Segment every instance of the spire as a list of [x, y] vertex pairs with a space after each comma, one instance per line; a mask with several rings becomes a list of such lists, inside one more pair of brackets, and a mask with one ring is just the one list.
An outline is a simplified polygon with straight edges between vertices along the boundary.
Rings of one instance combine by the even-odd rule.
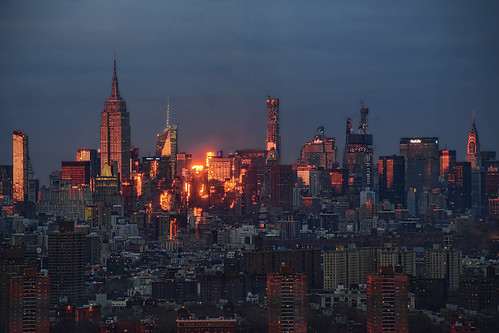
[[166, 122], [167, 126], [166, 125], [167, 129], [171, 126], [169, 125], [170, 119], [170, 98], [168, 95], [167, 108], [167, 124]]
[[112, 82], [112, 87], [111, 98], [113, 99], [117, 99], [121, 100], [121, 98], [119, 93], [117, 76], [116, 65], [116, 58], [114, 58], [114, 70]]

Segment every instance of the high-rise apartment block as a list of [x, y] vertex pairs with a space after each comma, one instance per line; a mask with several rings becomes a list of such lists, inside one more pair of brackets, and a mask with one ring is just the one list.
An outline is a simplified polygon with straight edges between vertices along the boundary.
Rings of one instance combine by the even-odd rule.
[[339, 248], [335, 251], [331, 251], [323, 253], [324, 286], [324, 290], [333, 291], [340, 285], [348, 288], [353, 284], [362, 284], [366, 283], [366, 275], [372, 273], [378, 272], [382, 266], [400, 267], [403, 273], [413, 276], [416, 276], [416, 253], [413, 251], [385, 246], [386, 247], [374, 248], [367, 247], [359, 248]]
[[305, 316], [305, 311], [307, 307], [306, 292], [307, 288], [306, 278], [305, 274], [294, 273], [292, 267], [285, 266], [280, 268], [280, 273], [267, 274], [267, 300], [269, 327], [269, 333], [286, 332], [304, 333], [307, 332], [307, 324]]
[[270, 194], [271, 202], [274, 207], [279, 207], [286, 211], [291, 211], [293, 207], [293, 171], [291, 165], [275, 165], [271, 167], [270, 174]]
[[444, 279], [448, 282], [449, 292], [454, 292], [459, 286], [459, 282], [461, 271], [462, 252], [460, 250], [448, 248], [441, 248], [436, 244], [433, 249], [426, 249], [425, 255], [426, 277], [433, 279]]
[[272, 99], [269, 95], [267, 99], [268, 125], [266, 143], [267, 159], [272, 158], [277, 161], [278, 164], [280, 164], [281, 154], [281, 139], [279, 129], [279, 99]]
[[381, 267], [379, 274], [368, 274], [366, 280], [367, 316], [367, 332], [396, 332], [401, 333], [408, 332], [408, 280], [407, 275], [401, 274], [394, 274], [393, 267]]
[[13, 202], [28, 201], [29, 178], [29, 164], [30, 166], [28, 147], [28, 136], [21, 131], [13, 131]]
[[10, 279], [10, 332], [15, 333], [27, 332], [44, 333], [48, 333], [50, 328], [50, 279], [42, 274], [37, 272], [36, 269], [25, 269], [23, 276], [15, 276]]
[[101, 171], [105, 164], [113, 165], [116, 161], [118, 169], [120, 180], [130, 179], [131, 166], [130, 162], [131, 158], [131, 148], [129, 114], [126, 108], [126, 103], [120, 95], [118, 87], [118, 81], [116, 71], [116, 59], [114, 62], [114, 72], [112, 82], [112, 90], [111, 95], [105, 103], [105, 108], [101, 115], [100, 145], [101, 161]]
[[48, 271], [50, 279], [51, 300], [51, 304], [56, 305], [63, 304], [72, 306], [75, 305], [79, 306], [85, 304], [85, 266], [86, 262], [85, 243], [85, 233], [76, 231], [74, 222], [61, 221], [58, 231], [50, 233], [48, 239]]

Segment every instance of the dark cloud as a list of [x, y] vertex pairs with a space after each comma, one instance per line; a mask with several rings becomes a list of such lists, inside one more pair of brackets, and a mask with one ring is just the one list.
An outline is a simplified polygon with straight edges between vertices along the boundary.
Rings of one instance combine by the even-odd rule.
[[32, 160], [37, 176], [46, 184], [49, 171], [60, 168], [60, 160], [74, 160], [77, 148], [99, 146], [100, 113], [110, 92], [113, 53], [117, 52], [120, 89], [128, 103], [131, 119], [133, 145], [141, 149], [142, 155], [153, 152], [155, 135], [164, 128], [167, 95], [171, 95], [172, 119], [179, 124], [180, 150], [200, 154], [207, 149], [222, 149], [228, 152], [241, 148], [263, 148], [266, 128], [266, 94], [281, 98], [281, 128], [284, 162], [293, 163], [302, 144], [312, 136], [316, 127], [323, 124], [327, 135], [335, 136], [341, 152], [346, 116], [352, 116], [358, 121], [359, 100], [368, 94], [367, 103], [371, 110], [369, 129], [374, 136], [377, 155], [398, 153], [398, 139], [403, 136], [439, 136], [442, 145], [458, 150], [458, 158], [463, 158], [473, 107], [477, 112], [477, 124], [483, 149], [496, 150], [499, 134], [494, 128], [499, 119], [495, 99], [499, 85], [499, 45], [496, 40], [499, 33], [499, 24], [495, 17], [499, 6], [495, 1], [436, 3], [430, 0], [413, 3], [359, 1], [336, 4], [329, 1], [283, 1], [174, 0], [141, 2], [133, 1], [4, 1], [0, 3], [0, 102], [0, 140], [1, 164], [11, 163], [12, 129], [22, 129], [29, 135]]

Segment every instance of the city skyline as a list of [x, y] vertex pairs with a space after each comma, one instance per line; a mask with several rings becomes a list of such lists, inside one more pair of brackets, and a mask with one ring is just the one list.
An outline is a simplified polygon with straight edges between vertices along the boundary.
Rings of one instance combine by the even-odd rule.
[[[457, 160], [463, 161], [474, 108], [482, 150], [495, 150], [499, 134], [493, 129], [498, 117], [493, 111], [499, 68], [495, 60], [499, 50], [492, 38], [499, 29], [492, 15], [492, 2], [473, 6], [464, 3], [432, 5], [423, 4], [422, 8], [411, 8], [398, 4], [376, 6], [362, 3], [357, 6], [324, 4], [304, 5], [293, 2], [281, 8], [276, 4], [266, 4], [259, 8], [248, 6], [198, 3], [194, 11], [179, 3], [156, 5], [157, 12], [127, 2], [122, 9], [93, 2], [84, 5], [60, 4], [57, 8], [33, 3], [29, 6], [7, 2], [2, 4], [0, 17], [4, 27], [0, 40], [8, 48], [0, 57], [0, 107], [5, 119], [0, 125], [2, 164], [12, 164], [12, 130], [23, 130], [30, 138], [30, 155], [36, 176], [46, 185], [49, 172], [60, 168], [60, 161], [74, 160], [78, 148], [99, 148], [99, 116], [109, 92], [113, 54], [116, 50], [122, 94], [126, 97], [130, 115], [132, 146], [139, 148], [141, 156], [154, 155], [156, 134], [164, 129], [167, 99], [170, 94], [172, 123], [179, 124], [179, 151], [192, 153], [195, 160], [201, 160], [203, 152], [220, 149], [230, 153], [240, 149], [265, 147], [266, 115], [265, 97], [269, 95], [280, 100], [280, 111], [283, 163], [296, 163], [303, 144], [311, 139], [317, 127], [324, 126], [326, 136], [336, 138], [338, 154], [342, 154], [345, 118], [352, 117], [353, 125], [357, 127], [361, 98], [370, 109], [368, 133], [373, 134], [375, 158], [399, 153], [398, 142], [401, 137], [439, 137], [441, 148], [457, 150]], [[124, 24], [144, 17], [150, 17], [149, 25]], [[63, 32], [71, 21], [75, 32]], [[90, 22], [102, 22], [105, 17], [113, 27]], [[206, 9], [213, 15], [202, 15]], [[89, 38], [98, 33], [100, 38]]]

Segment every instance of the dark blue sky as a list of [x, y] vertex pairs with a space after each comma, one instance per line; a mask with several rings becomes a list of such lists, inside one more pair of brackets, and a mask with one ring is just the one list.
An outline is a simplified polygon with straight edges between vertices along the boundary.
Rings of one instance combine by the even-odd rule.
[[140, 148], [142, 156], [154, 152], [156, 134], [164, 128], [167, 96], [171, 97], [172, 121], [179, 124], [180, 150], [193, 153], [197, 160], [206, 149], [222, 149], [227, 152], [245, 148], [264, 148], [266, 126], [266, 95], [280, 98], [283, 163], [295, 163], [302, 144], [311, 138], [319, 125], [325, 126], [326, 135], [336, 137], [341, 157], [346, 116], [351, 116], [356, 127], [359, 119], [359, 101], [368, 94], [366, 104], [370, 109], [368, 131], [374, 135], [376, 155], [397, 154], [400, 136], [439, 136], [441, 145], [458, 151], [458, 159], [463, 159], [474, 107], [482, 150], [498, 150], [499, 32], [499, 1], [419, 1], [411, 3], [395, 1], [312, 1], [275, 0], [271, 1], [203, 0], [137, 1], [0, 1], [0, 164], [12, 164], [12, 130], [24, 130], [30, 138], [30, 154], [37, 177], [46, 184], [50, 171], [60, 168], [61, 160], [74, 160], [78, 148], [99, 148], [100, 115], [111, 88], [113, 54], [116, 50], [121, 95], [126, 99], [131, 118], [132, 144]]

